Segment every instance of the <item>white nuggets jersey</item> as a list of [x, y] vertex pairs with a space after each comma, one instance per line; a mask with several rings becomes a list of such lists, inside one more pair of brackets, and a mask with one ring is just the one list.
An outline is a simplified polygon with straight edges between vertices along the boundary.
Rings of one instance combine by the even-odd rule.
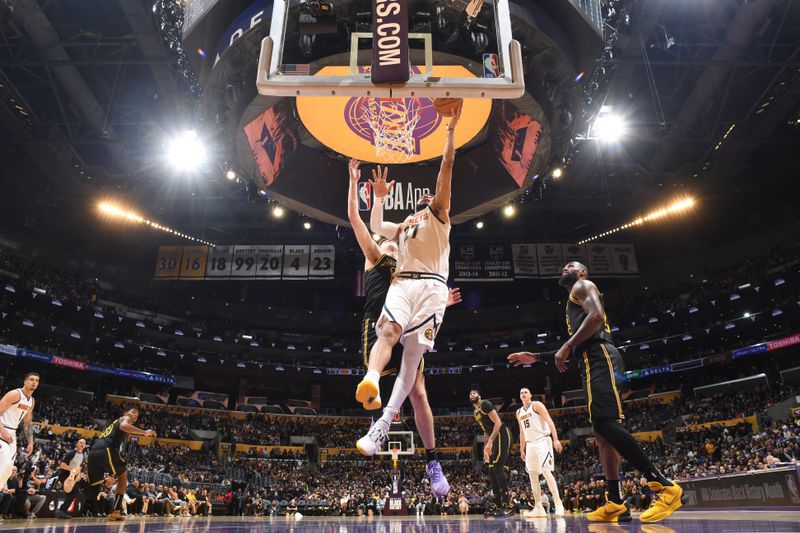
[[407, 217], [403, 223], [399, 239], [399, 257], [396, 269], [396, 273], [410, 272], [431, 273], [442, 277], [447, 280], [449, 273], [449, 258], [450, 248], [449, 237], [451, 225], [440, 221], [428, 206], [424, 209]]
[[32, 398], [25, 395], [25, 394], [21, 388], [16, 390], [20, 393], [20, 399], [9, 407], [0, 417], [0, 422], [6, 429], [13, 430], [17, 430], [22, 420], [31, 410], [33, 403]]
[[522, 426], [526, 442], [532, 442], [542, 438], [551, 436], [550, 429], [542, 416], [535, 412], [533, 401], [526, 410], [524, 406], [518, 409], [517, 413]]

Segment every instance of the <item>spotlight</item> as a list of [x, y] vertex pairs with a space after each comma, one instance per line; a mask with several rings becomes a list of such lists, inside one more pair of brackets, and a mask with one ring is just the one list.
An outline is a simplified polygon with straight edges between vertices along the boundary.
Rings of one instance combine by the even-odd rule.
[[601, 113], [596, 119], [592, 127], [592, 136], [598, 140], [608, 143], [612, 143], [617, 142], [623, 138], [627, 132], [627, 125], [625, 121], [621, 116], [609, 113], [605, 114]]
[[309, 230], [311, 229], [312, 225], [310, 222], [307, 221], [303, 223], [303, 225], [304, 229]]
[[479, 229], [483, 229], [484, 225], [484, 222], [482, 221], [478, 221], [476, 224], [476, 228]]
[[274, 218], [281, 218], [284, 216], [285, 212], [284, 208], [278, 205], [275, 205], [272, 210], [272, 214]]
[[503, 209], [503, 214], [506, 218], [510, 218], [514, 216], [515, 212], [515, 208], [513, 204], [507, 204]]
[[236, 178], [236, 174], [234, 170], [230, 169], [226, 172], [226, 178], [229, 180], [233, 180]]
[[198, 169], [207, 161], [207, 154], [206, 147], [195, 130], [186, 130], [170, 140], [167, 150], [168, 160], [173, 169], [183, 172], [190, 172]]
[[552, 172], [552, 176], [557, 179], [561, 177], [563, 174], [563, 172], [561, 168], [560, 167], [556, 167]]

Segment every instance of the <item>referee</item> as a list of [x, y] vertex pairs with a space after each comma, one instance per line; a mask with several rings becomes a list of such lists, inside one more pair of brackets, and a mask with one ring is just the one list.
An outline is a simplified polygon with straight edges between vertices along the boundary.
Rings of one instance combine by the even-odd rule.
[[488, 464], [489, 473], [488, 474], [495, 501], [496, 509], [486, 511], [486, 516], [493, 516], [499, 518], [510, 516], [514, 512], [509, 503], [507, 470], [512, 443], [512, 435], [510, 429], [501, 420], [494, 405], [487, 400], [482, 400], [479, 391], [472, 389], [469, 397], [474, 409], [473, 415], [485, 436], [484, 447], [484, 462]]
[[[86, 458], [85, 454], [86, 440], [82, 438], [77, 441], [74, 450], [67, 452], [59, 464], [58, 481], [63, 488], [65, 482], [74, 471], [80, 471]], [[56, 518], [67, 519], [71, 518], [69, 509], [76, 497], [79, 490], [83, 490], [87, 484], [80, 476], [71, 491], [65, 494], [65, 501], [55, 513]]]
[[139, 411], [135, 405], [127, 408], [123, 415], [112, 423], [98, 436], [93, 445], [87, 461], [88, 479], [89, 487], [87, 491], [87, 499], [96, 499], [104, 480], [104, 474], [108, 473], [116, 479], [116, 496], [113, 511], [108, 517], [110, 521], [121, 521], [125, 518], [121, 513], [122, 498], [127, 489], [127, 468], [126, 463], [120, 455], [120, 449], [127, 439], [128, 434], [143, 436], [156, 436], [156, 432], [152, 430], [143, 430], [133, 425], [138, 421]]

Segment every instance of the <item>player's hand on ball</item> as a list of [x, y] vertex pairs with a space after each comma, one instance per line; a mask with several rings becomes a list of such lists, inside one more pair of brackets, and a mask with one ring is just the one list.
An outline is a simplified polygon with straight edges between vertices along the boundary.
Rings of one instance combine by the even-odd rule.
[[572, 350], [570, 346], [566, 343], [555, 353], [555, 365], [559, 371], [559, 372], [564, 373], [567, 371], [567, 360], [571, 354]]
[[506, 359], [515, 366], [530, 364], [540, 361], [538, 354], [527, 352], [517, 352], [510, 354]]
[[388, 195], [392, 188], [395, 182], [393, 180], [387, 183], [388, 167], [382, 167], [378, 164], [377, 169], [372, 170], [373, 179], [369, 181], [372, 184], [374, 193], [376, 197], [382, 198]]
[[463, 101], [462, 99], [460, 105], [456, 108], [452, 117], [451, 117], [447, 127], [448, 130], [454, 130], [459, 120], [463, 107]]
[[350, 159], [349, 164], [349, 171], [350, 179], [353, 183], [359, 181], [361, 176], [360, 167], [361, 162], [356, 159]]
[[553, 446], [556, 453], [561, 454], [563, 450], [563, 446], [559, 440], [555, 439], [553, 442]]
[[453, 288], [449, 290], [448, 297], [446, 306], [448, 307], [462, 302], [461, 292], [459, 288]]

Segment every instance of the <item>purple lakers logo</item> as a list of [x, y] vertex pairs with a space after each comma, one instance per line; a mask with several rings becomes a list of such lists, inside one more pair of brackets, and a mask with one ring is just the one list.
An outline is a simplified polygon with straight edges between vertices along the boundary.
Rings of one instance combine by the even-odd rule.
[[358, 136], [375, 145], [374, 129], [376, 120], [381, 121], [381, 128], [406, 128], [409, 124], [414, 123], [411, 135], [414, 144], [413, 151], [416, 155], [420, 154], [420, 144], [421, 140], [432, 134], [441, 123], [442, 117], [436, 111], [432, 100], [428, 98], [384, 98], [356, 97], [350, 99], [345, 106], [344, 114], [345, 124]]

